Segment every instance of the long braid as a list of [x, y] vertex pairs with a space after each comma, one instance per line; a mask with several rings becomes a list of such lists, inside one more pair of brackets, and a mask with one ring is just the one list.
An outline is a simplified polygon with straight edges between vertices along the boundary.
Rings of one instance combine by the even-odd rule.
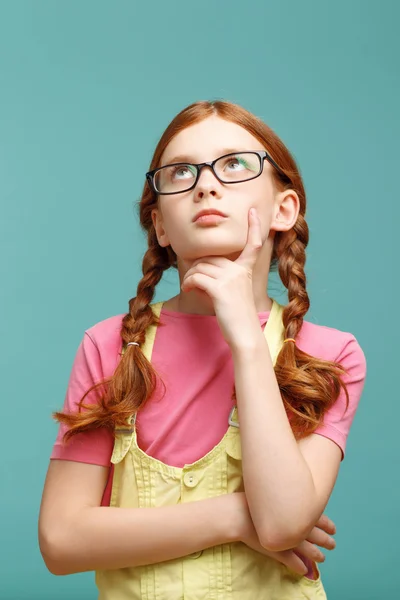
[[[122, 320], [121, 331], [121, 336], [123, 343], [136, 342], [143, 346], [147, 328], [154, 324], [159, 324], [159, 320], [154, 314], [150, 305], [153, 299], [156, 287], [161, 279], [164, 272], [170, 265], [169, 253], [157, 243], [154, 228], [149, 231], [149, 246], [143, 258], [142, 268], [143, 276], [137, 287], [137, 295], [129, 301], [129, 311]], [[139, 409], [153, 393], [156, 385], [155, 370], [138, 346], [127, 346], [123, 357], [116, 368], [112, 382], [112, 403], [118, 407], [118, 419], [116, 423], [124, 420]]]
[[[139, 409], [153, 393], [156, 383], [156, 371], [138, 346], [128, 346], [117, 366], [112, 377], [100, 382], [88, 389], [78, 405], [86, 409], [85, 413], [80, 413], [67, 414], [60, 412], [53, 413], [53, 417], [69, 426], [69, 430], [65, 433], [65, 442], [77, 433], [100, 427], [106, 427], [113, 431], [116, 425], [124, 425], [129, 417]], [[150, 228], [148, 236], [149, 246], [143, 258], [142, 267], [143, 276], [137, 287], [137, 295], [129, 301], [129, 312], [122, 318], [121, 335], [123, 344], [133, 340], [141, 345], [145, 342], [145, 332], [150, 325], [159, 323], [159, 319], [153, 313], [150, 304], [154, 296], [156, 286], [159, 282], [165, 270], [169, 268], [173, 256], [170, 250], [160, 247], [157, 241], [154, 228]], [[98, 398], [96, 404], [84, 404], [85, 397], [92, 391], [97, 392]], [[103, 394], [99, 395], [99, 390], [103, 388]]]
[[310, 304], [309, 298], [306, 289], [306, 277], [304, 269], [306, 258], [305, 249], [308, 243], [309, 237], [309, 233], [308, 226], [303, 216], [299, 214], [297, 221], [293, 228], [285, 233], [281, 239], [281, 245], [278, 244], [277, 252], [281, 254], [278, 259], [278, 267], [280, 277], [284, 285], [288, 290], [288, 303], [283, 312], [283, 322], [285, 329], [285, 338], [295, 338], [300, 330], [303, 322], [303, 319], [309, 308]]
[[[323, 421], [323, 416], [336, 400], [343, 386], [348, 400], [347, 390], [340, 377], [347, 372], [340, 365], [311, 356], [304, 352], [294, 343], [287, 343], [282, 346], [276, 362], [275, 373], [294, 433], [299, 438], [309, 434]], [[280, 277], [288, 292], [288, 303], [284, 308], [282, 318], [285, 330], [285, 338], [296, 338], [302, 327], [304, 317], [309, 308], [310, 303], [306, 287], [306, 276], [304, 270], [306, 255], [305, 251], [309, 238], [308, 226], [303, 215], [299, 214], [296, 224], [290, 231], [280, 233], [276, 241], [276, 255]]]

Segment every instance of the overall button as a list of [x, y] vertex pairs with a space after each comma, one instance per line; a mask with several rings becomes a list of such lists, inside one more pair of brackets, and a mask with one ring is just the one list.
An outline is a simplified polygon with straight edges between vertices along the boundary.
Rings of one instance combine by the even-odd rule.
[[186, 472], [183, 479], [185, 485], [188, 487], [192, 488], [196, 486], [198, 482], [198, 478], [195, 473], [191, 472]]
[[203, 553], [203, 551], [198, 551], [200, 552], [191, 553], [193, 554], [188, 555], [188, 558], [195, 559], [199, 558]]

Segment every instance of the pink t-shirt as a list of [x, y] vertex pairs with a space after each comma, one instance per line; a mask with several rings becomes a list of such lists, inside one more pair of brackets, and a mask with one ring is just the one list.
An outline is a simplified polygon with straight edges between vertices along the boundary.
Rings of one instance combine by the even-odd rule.
[[[180, 467], [196, 461], [210, 451], [221, 439], [227, 430], [234, 379], [233, 362], [230, 349], [222, 336], [216, 316], [189, 314], [162, 309], [160, 317], [163, 324], [157, 328], [151, 360], [166, 386], [164, 398], [162, 385], [158, 384], [154, 394], [139, 412], [136, 421], [139, 447], [149, 455], [167, 464]], [[310, 355], [340, 363], [350, 371], [345, 377], [350, 400], [349, 408], [345, 414], [345, 397], [343, 390], [334, 406], [325, 414], [324, 423], [316, 432], [333, 440], [341, 449], [343, 459], [348, 435], [363, 388], [366, 374], [365, 354], [352, 334], [305, 321], [297, 338], [297, 345]], [[93, 383], [112, 375], [119, 361], [122, 347], [120, 331], [123, 314], [101, 321], [85, 331], [74, 360], [64, 403], [64, 410], [68, 412], [77, 411], [76, 407], [85, 392]], [[112, 466], [110, 460], [113, 447], [112, 434], [105, 428], [77, 435], [65, 446], [61, 437], [67, 428], [61, 424], [50, 458], [71, 460], [110, 467], [110, 473], [101, 505], [109, 505], [112, 481]], [[271, 312], [258, 312], [261, 327], [263, 330]], [[84, 401], [93, 403], [96, 397], [89, 395]]]

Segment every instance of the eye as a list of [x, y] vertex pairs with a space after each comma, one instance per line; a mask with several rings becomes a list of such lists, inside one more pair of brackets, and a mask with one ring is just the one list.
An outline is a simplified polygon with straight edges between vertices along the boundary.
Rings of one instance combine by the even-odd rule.
[[172, 167], [168, 170], [170, 178], [173, 179], [185, 179], [192, 178], [196, 176], [196, 169], [193, 165], [187, 164], [180, 165], [176, 165]]
[[224, 173], [231, 173], [241, 172], [245, 171], [252, 172], [256, 171], [258, 167], [258, 160], [250, 154], [237, 154], [224, 158], [220, 167]]
[[248, 165], [244, 158], [240, 157], [232, 157], [227, 160], [227, 166], [231, 167], [233, 171], [234, 170], [239, 170], [242, 168], [246, 169], [247, 167], [248, 169]]

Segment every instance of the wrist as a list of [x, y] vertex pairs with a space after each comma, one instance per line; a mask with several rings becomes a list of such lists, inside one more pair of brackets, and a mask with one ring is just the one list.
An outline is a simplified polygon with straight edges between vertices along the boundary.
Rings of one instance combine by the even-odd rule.
[[231, 543], [241, 541], [246, 527], [246, 519], [248, 519], [248, 509], [244, 491], [225, 495], [225, 501], [221, 513], [221, 522], [224, 530], [227, 543]]
[[251, 355], [258, 356], [260, 351], [264, 350], [267, 343], [263, 330], [259, 329], [253, 332], [247, 331], [248, 332], [243, 331], [243, 334], [240, 338], [229, 343], [233, 359]]

